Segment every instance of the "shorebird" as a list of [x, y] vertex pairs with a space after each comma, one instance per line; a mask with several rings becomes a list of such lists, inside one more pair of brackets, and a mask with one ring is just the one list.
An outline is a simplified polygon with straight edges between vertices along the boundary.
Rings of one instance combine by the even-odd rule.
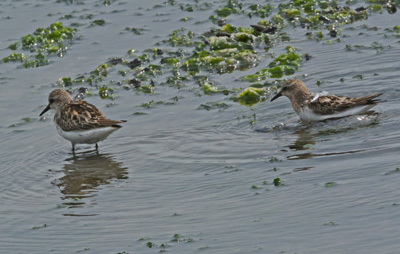
[[56, 89], [49, 94], [48, 100], [49, 104], [47, 106], [40, 114], [41, 116], [50, 109], [55, 109], [54, 121], [58, 132], [62, 137], [68, 140], [72, 143], [72, 151], [75, 152], [75, 144], [96, 144], [95, 147], [98, 151], [98, 142], [105, 140], [111, 133], [122, 127], [120, 123], [126, 122], [126, 120], [110, 120], [95, 106], [83, 100], [73, 100], [71, 96], [67, 91], [60, 89]]
[[362, 97], [355, 98], [332, 95], [326, 93], [313, 93], [307, 89], [306, 85], [301, 80], [295, 79], [291, 79], [283, 82], [281, 89], [271, 100], [272, 101], [281, 96], [285, 96], [289, 98], [293, 108], [303, 121], [319, 121], [331, 118], [337, 118], [362, 113], [367, 111], [380, 101], [374, 99], [383, 93], [378, 93]]

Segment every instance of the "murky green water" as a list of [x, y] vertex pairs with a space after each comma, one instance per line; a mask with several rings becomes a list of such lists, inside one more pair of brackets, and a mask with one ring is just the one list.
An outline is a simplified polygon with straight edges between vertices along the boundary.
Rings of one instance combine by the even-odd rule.
[[[267, 101], [248, 107], [231, 100], [231, 94], [205, 94], [195, 82], [188, 82], [180, 88], [163, 84], [166, 74], [152, 77], [155, 84], [155, 94], [138, 93], [134, 88], [126, 90], [114, 84], [115, 101], [97, 96], [98, 87], [84, 84], [94, 96], [85, 97], [111, 118], [128, 120], [124, 127], [99, 145], [99, 155], [88, 145], [81, 145], [75, 157], [70, 152], [70, 143], [59, 136], [52, 121], [53, 113], [47, 113], [46, 119], [40, 120], [38, 115], [47, 103], [47, 97], [59, 78], [86, 75], [115, 56], [130, 59], [126, 52], [133, 47], [139, 56], [145, 49], [161, 47], [172, 52], [175, 47], [156, 44], [181, 27], [200, 34], [217, 26], [208, 18], [227, 1], [165, 3], [158, 1], [2, 1], [0, 13], [1, 27], [0, 52], [1, 58], [13, 53], [7, 47], [25, 35], [59, 21], [68, 26], [76, 22], [77, 39], [72, 42], [63, 58], [50, 57], [50, 64], [37, 68], [18, 68], [19, 63], [1, 63], [0, 76], [1, 99], [0, 150], [0, 253], [339, 253], [396, 253], [398, 249], [400, 206], [399, 120], [400, 34], [389, 30], [400, 23], [400, 13], [370, 12], [368, 19], [340, 27], [340, 43], [326, 36], [321, 40], [310, 39], [305, 35], [309, 30], [288, 25], [282, 31], [290, 37], [290, 41], [278, 41], [268, 53], [258, 46], [260, 61], [256, 68], [230, 73], [209, 75], [215, 85], [229, 89], [249, 87], [250, 83], [241, 81], [242, 77], [263, 68], [289, 45], [295, 47], [300, 54], [309, 53], [313, 58], [302, 62], [297, 72], [291, 76], [301, 78], [311, 90], [353, 96], [382, 92], [384, 101], [368, 114], [308, 125], [301, 123], [285, 97], [271, 103]], [[236, 14], [227, 17], [227, 23], [237, 26], [255, 24], [262, 18]], [[104, 26], [91, 25], [94, 20], [105, 20]], [[126, 30], [127, 26], [142, 31], [139, 35]], [[109, 79], [121, 80], [119, 73], [111, 73]], [[351, 8], [366, 5], [364, 1], [354, 3]], [[194, 12], [184, 11], [190, 6], [194, 6]], [[277, 178], [282, 182], [279, 186], [273, 185]], [[109, 84], [108, 79], [98, 85]]]

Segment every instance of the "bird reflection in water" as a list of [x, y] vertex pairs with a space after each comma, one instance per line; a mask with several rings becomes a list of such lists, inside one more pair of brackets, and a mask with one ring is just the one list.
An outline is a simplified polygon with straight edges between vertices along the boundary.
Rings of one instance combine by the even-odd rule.
[[[124, 167], [122, 162], [118, 162], [109, 154], [100, 154], [91, 152], [87, 153], [82, 153], [67, 159], [66, 158], [63, 171], [65, 175], [59, 179], [57, 185], [60, 189], [63, 196], [60, 198], [65, 201], [62, 205], [71, 208], [78, 208], [83, 207], [87, 203], [83, 201], [83, 199], [96, 196], [96, 192], [99, 190], [99, 186], [112, 184], [113, 180], [123, 179], [127, 179], [128, 177], [127, 167]], [[63, 214], [69, 216], [84, 216], [86, 215], [67, 214]]]
[[[339, 119], [335, 121], [323, 122], [316, 123], [301, 129], [295, 132], [298, 136], [295, 142], [287, 146], [293, 151], [300, 151], [302, 152], [287, 156], [287, 160], [297, 160], [308, 159], [316, 157], [322, 157], [356, 153], [364, 151], [364, 149], [356, 149], [324, 153], [317, 153], [311, 152], [318, 142], [333, 140], [338, 135], [344, 133], [358, 130], [362, 128], [367, 128], [378, 125], [380, 113], [370, 112], [368, 115]], [[303, 152], [308, 151], [310, 152]]]

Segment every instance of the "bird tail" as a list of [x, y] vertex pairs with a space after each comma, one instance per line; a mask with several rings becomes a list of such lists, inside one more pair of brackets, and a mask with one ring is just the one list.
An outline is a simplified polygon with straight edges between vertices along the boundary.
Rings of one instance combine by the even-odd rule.
[[[122, 126], [117, 124], [113, 124], [115, 125], [112, 125], [112, 127], [118, 128], [122, 128]], [[127, 120], [118, 120], [119, 123], [123, 123], [128, 121]]]
[[374, 99], [377, 97], [383, 94], [381, 93], [376, 93], [378, 94], [374, 94], [367, 96], [356, 98], [355, 97], [355, 102], [360, 105], [371, 104], [376, 104], [382, 101], [379, 99]]

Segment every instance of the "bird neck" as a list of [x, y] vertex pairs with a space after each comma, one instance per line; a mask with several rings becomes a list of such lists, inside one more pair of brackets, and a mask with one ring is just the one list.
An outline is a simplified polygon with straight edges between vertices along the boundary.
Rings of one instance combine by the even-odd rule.
[[295, 92], [297, 93], [292, 93], [290, 97], [289, 98], [293, 107], [294, 110], [298, 113], [307, 103], [307, 102], [315, 96], [313, 93], [308, 90], [299, 90]]

